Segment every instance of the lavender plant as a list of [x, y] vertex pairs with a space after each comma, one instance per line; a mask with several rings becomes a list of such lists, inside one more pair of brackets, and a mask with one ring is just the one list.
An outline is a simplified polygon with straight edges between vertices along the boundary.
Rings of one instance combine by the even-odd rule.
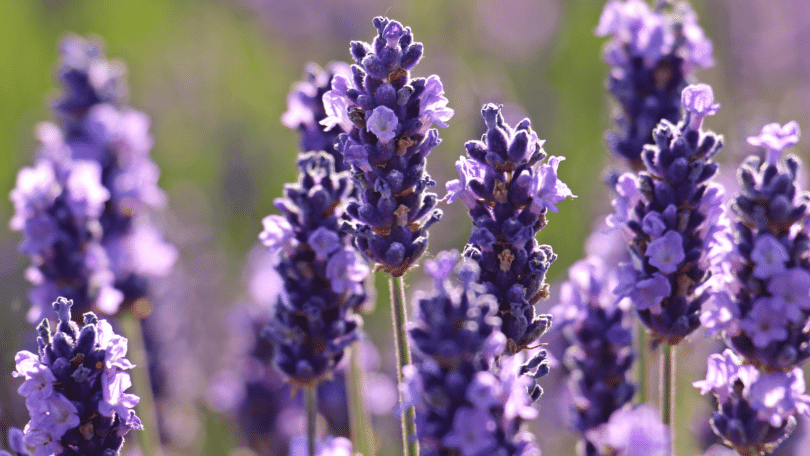
[[650, 330], [655, 341], [675, 345], [700, 326], [700, 307], [710, 296], [705, 285], [710, 276], [709, 248], [720, 240], [723, 187], [710, 181], [719, 167], [711, 159], [723, 145], [722, 137], [711, 132], [702, 132], [700, 128], [704, 116], [715, 114], [720, 105], [714, 103], [711, 86], [701, 84], [684, 88], [682, 104], [687, 112], [677, 126], [663, 119], [654, 132], [655, 146], [646, 146], [642, 155], [646, 169], [637, 174], [627, 173], [620, 177], [616, 187], [619, 197], [614, 200], [615, 213], [609, 218], [609, 223], [617, 227], [623, 227], [630, 240], [629, 247], [631, 262], [622, 264], [618, 297], [630, 297], [640, 319]]
[[787, 371], [803, 364], [810, 358], [810, 337], [805, 329], [810, 313], [807, 297], [810, 292], [810, 263], [807, 258], [810, 231], [808, 222], [810, 194], [799, 190], [796, 181], [800, 166], [800, 160], [792, 154], [782, 159], [783, 151], [799, 142], [799, 128], [795, 121], [781, 126], [775, 123], [766, 125], [759, 136], [748, 138], [749, 144], [766, 147], [766, 159], [751, 155], [737, 171], [741, 190], [729, 203], [734, 216], [733, 239], [716, 247], [720, 276], [715, 298], [701, 317], [712, 333], [722, 333], [728, 345], [747, 361], [768, 371]]
[[329, 130], [339, 125], [348, 133], [338, 135], [337, 150], [351, 166], [358, 189], [358, 201], [350, 202], [347, 211], [353, 221], [345, 227], [353, 233], [357, 247], [381, 269], [395, 277], [402, 276], [417, 260], [427, 247], [429, 226], [441, 219], [441, 211], [435, 209], [437, 200], [434, 194], [425, 191], [436, 183], [425, 173], [425, 160], [430, 151], [440, 143], [437, 130], [429, 128], [434, 124], [445, 128], [454, 111], [448, 107], [439, 76], [433, 75], [428, 78], [410, 78], [410, 72], [422, 57], [423, 45], [413, 41], [412, 29], [392, 20], [378, 16], [372, 21], [378, 33], [372, 44], [356, 41], [351, 42], [351, 55], [357, 63], [351, 67], [352, 77], [334, 76], [331, 90], [322, 96], [328, 117], [320, 122]]
[[503, 357], [498, 365], [494, 359], [504, 353], [506, 338], [499, 328], [496, 299], [477, 283], [480, 269], [475, 261], [461, 258], [457, 251], [439, 253], [435, 260], [426, 260], [425, 269], [433, 278], [433, 291], [415, 296], [419, 311], [409, 333], [416, 351], [416, 363], [405, 367], [405, 382], [402, 387], [406, 398], [404, 406], [416, 406], [417, 436], [421, 444], [421, 455], [458, 454], [464, 456], [484, 454], [537, 455], [539, 451], [533, 442], [533, 436], [519, 429], [522, 422], [536, 417], [538, 411], [530, 405], [543, 393], [531, 377], [539, 378], [549, 372], [544, 350], [529, 363], [521, 365], [523, 354]]
[[320, 123], [328, 117], [323, 99], [325, 94], [330, 91], [334, 78], [339, 75], [344, 78], [351, 78], [351, 71], [348, 65], [342, 62], [330, 62], [324, 70], [314, 63], [307, 64], [305, 75], [305, 80], [297, 83], [288, 95], [287, 102], [287, 110], [282, 117], [282, 123], [287, 127], [298, 131], [300, 135], [300, 151], [315, 151], [322, 150], [332, 155], [336, 172], [348, 170], [349, 166], [345, 161], [342, 154], [336, 150], [336, 143], [339, 135], [345, 132], [342, 124], [337, 124], [325, 129]]
[[461, 157], [455, 164], [461, 178], [447, 182], [448, 195], [444, 199], [450, 204], [459, 197], [468, 209], [474, 225], [469, 241], [463, 252], [464, 256], [474, 259], [481, 267], [480, 280], [488, 292], [496, 296], [499, 305], [498, 314], [503, 323], [501, 329], [508, 339], [506, 353], [513, 354], [524, 350], [548, 330], [551, 324], [551, 315], [535, 315], [534, 306], [540, 299], [548, 299], [548, 286], [544, 281], [547, 270], [556, 257], [549, 245], [538, 245], [535, 236], [546, 224], [546, 212], [558, 212], [556, 204], [574, 196], [570, 190], [557, 176], [557, 169], [563, 158], [552, 156], [545, 163], [546, 154], [542, 148], [543, 142], [531, 128], [530, 119], [524, 119], [514, 129], [505, 123], [500, 106], [486, 104], [481, 111], [488, 128], [481, 141], [470, 141], [465, 144], [468, 157]]
[[[59, 123], [42, 123], [37, 130], [41, 145], [35, 167], [21, 169], [11, 197], [16, 209], [10, 228], [24, 233], [19, 251], [31, 255], [33, 264], [25, 275], [35, 285], [28, 294], [33, 306], [28, 315], [30, 322], [41, 318], [49, 303], [57, 296], [64, 296], [74, 301], [78, 310], [92, 309], [109, 315], [116, 314], [121, 304], [132, 304], [146, 295], [146, 277], [166, 275], [176, 259], [176, 249], [164, 242], [159, 231], [146, 220], [148, 210], [165, 206], [165, 195], [157, 185], [159, 170], [149, 156], [152, 140], [149, 134], [149, 120], [146, 115], [125, 106], [127, 91], [124, 68], [122, 63], [105, 60], [100, 42], [69, 35], [62, 42], [59, 75], [64, 87], [64, 94], [52, 105]], [[149, 313], [147, 309], [139, 309], [139, 313]]]
[[264, 228], [259, 239], [274, 253], [279, 255], [277, 270], [284, 282], [284, 290], [273, 310], [273, 317], [263, 334], [274, 344], [273, 362], [278, 369], [292, 381], [300, 385], [313, 385], [331, 373], [349, 345], [359, 339], [361, 320], [353, 313], [366, 299], [363, 282], [370, 270], [351, 244], [351, 237], [341, 232], [338, 226], [345, 213], [345, 199], [351, 190], [348, 172], [334, 172], [334, 159], [325, 151], [301, 153], [298, 160], [300, 172], [298, 183], [285, 185], [283, 198], [276, 198], [275, 205], [282, 215], [269, 215], [263, 221]]
[[610, 0], [605, 6], [595, 32], [597, 36], [611, 36], [611, 40], [604, 46], [603, 59], [611, 68], [607, 88], [620, 104], [615, 116], [620, 130], [608, 132], [606, 137], [610, 151], [616, 156], [627, 160], [632, 167], [638, 170], [644, 169], [642, 154], [645, 145], [655, 145], [654, 130], [661, 120], [665, 119], [674, 124], [680, 119], [682, 90], [693, 81], [692, 75], [696, 68], [713, 66], [712, 45], [697, 22], [697, 16], [687, 2], [679, 2], [671, 13], [665, 12], [667, 1], [658, 1], [653, 11], [645, 0]]
[[26, 379], [17, 391], [25, 397], [31, 419], [25, 428], [22, 440], [27, 451], [34, 456], [45, 456], [56, 454], [68, 456], [93, 454], [106, 456], [117, 455], [124, 441], [124, 436], [132, 429], [143, 429], [141, 422], [132, 409], [139, 401], [138, 396], [124, 392], [131, 386], [130, 375], [125, 371], [135, 366], [126, 359], [127, 339], [115, 334], [107, 320], [100, 320], [91, 312], [85, 313], [81, 327], [71, 320], [72, 301], [61, 297], [52, 305], [60, 320], [56, 332], [52, 334], [46, 318], [37, 328], [39, 349], [37, 354], [26, 351], [18, 352], [15, 358], [17, 367], [13, 375]]
[[802, 370], [798, 367], [785, 371], [776, 371], [762, 374], [755, 366], [746, 363], [730, 349], [726, 349], [723, 353], [710, 355], [708, 362], [708, 369], [705, 380], [697, 381], [692, 384], [701, 390], [701, 395], [712, 391], [718, 402], [718, 410], [711, 415], [710, 423], [715, 433], [722, 438], [725, 444], [744, 456], [758, 455], [772, 452], [796, 427], [796, 413], [810, 415], [810, 397], [805, 392], [805, 384]]
[[572, 265], [568, 273], [569, 280], [562, 285], [560, 291], [560, 303], [551, 313], [562, 317], [563, 330], [570, 345], [565, 354], [565, 361], [571, 371], [570, 389], [573, 394], [573, 427], [583, 434], [578, 454], [589, 456], [602, 455], [588, 438], [589, 431], [609, 421], [612, 414], [632, 400], [637, 386], [628, 379], [628, 372], [632, 366], [634, 358], [632, 330], [626, 310], [618, 306], [613, 291], [616, 281], [616, 269], [611, 267], [598, 256], [591, 256]]

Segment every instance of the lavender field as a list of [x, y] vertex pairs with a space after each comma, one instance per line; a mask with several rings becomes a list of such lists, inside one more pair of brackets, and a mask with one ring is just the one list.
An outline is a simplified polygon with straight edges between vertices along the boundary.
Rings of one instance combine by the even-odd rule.
[[810, 4], [801, 0], [405, 0], [140, 0], [32, 0], [0, 3], [0, 120], [6, 127], [0, 141], [0, 193], [10, 195], [0, 207], [3, 286], [0, 290], [0, 456], [101, 455], [530, 455], [643, 456], [810, 455], [810, 394], [804, 390], [810, 355], [810, 198], [808, 178], [810, 107]]

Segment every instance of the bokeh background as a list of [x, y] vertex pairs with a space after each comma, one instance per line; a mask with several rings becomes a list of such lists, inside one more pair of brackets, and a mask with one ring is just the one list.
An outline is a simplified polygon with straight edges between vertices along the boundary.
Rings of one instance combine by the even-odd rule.
[[[559, 174], [579, 198], [563, 203], [538, 238], [560, 256], [549, 273], [549, 282], [564, 280], [568, 266], [581, 257], [585, 238], [610, 209], [610, 193], [602, 182], [603, 169], [618, 166], [606, 152], [602, 133], [611, 126], [611, 102], [605, 90], [606, 65], [599, 59], [603, 39], [592, 36], [604, 2], [594, 0], [325, 0], [30, 0], [0, 1], [0, 195], [9, 195], [19, 168], [32, 164], [37, 145], [32, 132], [39, 121], [52, 119], [47, 102], [58, 89], [54, 79], [58, 40], [68, 32], [103, 38], [108, 56], [127, 63], [131, 105], [151, 116], [155, 146], [151, 154], [162, 170], [160, 183], [169, 195], [168, 210], [154, 217], [181, 253], [174, 275], [153, 285], [156, 340], [163, 354], [159, 363], [164, 372], [158, 407], [166, 454], [250, 456], [251, 436], [244, 433], [224, 397], [235, 348], [247, 344], [234, 323], [234, 308], [249, 306], [250, 287], [272, 287], [272, 280], [250, 282], [259, 254], [253, 251], [263, 216], [273, 212], [272, 200], [280, 195], [283, 184], [296, 180], [297, 134], [280, 125], [288, 93], [308, 62], [349, 61], [348, 41], [373, 39], [372, 17], [383, 14], [409, 25], [426, 50], [415, 76], [440, 75], [455, 115], [427, 164], [442, 196], [445, 182], [457, 176], [454, 166], [466, 140], [478, 137], [483, 130], [479, 112], [483, 102], [503, 103], [510, 123], [529, 115], [549, 154], [566, 156]], [[810, 4], [804, 0], [694, 0], [693, 5], [715, 47], [716, 67], [698, 73], [699, 80], [712, 84], [723, 109], [703, 125], [726, 135], [726, 146], [718, 158], [725, 163], [725, 181], [733, 188], [733, 170], [744, 156], [754, 151], [744, 142], [767, 122], [796, 120], [810, 132]], [[30, 260], [16, 251], [20, 235], [0, 228], [0, 446], [5, 445], [8, 426], [24, 426], [28, 416], [11, 375], [17, 350], [35, 348], [33, 328], [24, 320], [28, 305], [23, 272]], [[689, 384], [705, 375], [705, 354], [718, 348], [699, 334], [680, 351], [677, 423], [680, 455], [700, 452], [692, 433], [700, 434], [710, 406]], [[565, 429], [567, 403], [560, 375], [544, 379], [547, 393], [539, 402], [542, 412], [535, 433], [545, 455], [572, 454], [575, 437]], [[381, 392], [391, 385], [392, 355], [386, 279], [378, 276], [376, 309], [365, 318], [365, 329], [381, 354], [373, 364], [381, 373]], [[471, 225], [461, 203], [444, 208], [446, 218], [432, 228], [429, 256], [448, 248], [463, 249]], [[383, 454], [396, 454], [397, 426], [389, 406], [374, 417]], [[0, 200], [0, 221], [10, 220], [14, 209], [5, 197]], [[300, 415], [283, 419], [290, 433], [300, 432]], [[409, 273], [409, 294], [420, 287], [421, 270]], [[808, 162], [809, 142], [805, 137], [793, 151]], [[136, 437], [125, 451], [138, 455]]]

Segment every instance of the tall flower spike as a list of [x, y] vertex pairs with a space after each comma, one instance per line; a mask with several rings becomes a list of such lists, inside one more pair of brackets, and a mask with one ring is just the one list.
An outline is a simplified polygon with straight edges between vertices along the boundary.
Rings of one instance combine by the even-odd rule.
[[810, 415], [810, 397], [805, 392], [805, 384], [802, 370], [797, 367], [787, 371], [779, 371], [762, 374], [754, 366], [741, 364], [743, 360], [734, 354], [732, 350], [727, 349], [721, 354], [714, 354], [709, 357], [706, 379], [692, 383], [702, 394], [713, 392], [718, 402], [718, 410], [712, 414], [710, 421], [713, 430], [725, 443], [742, 455], [771, 453], [796, 427], [796, 414]]
[[557, 168], [563, 157], [551, 157], [545, 162], [546, 155], [542, 148], [544, 140], [539, 140], [528, 118], [521, 121], [515, 129], [505, 123], [500, 106], [486, 104], [481, 111], [488, 128], [481, 141], [470, 141], [465, 144], [468, 157], [460, 157], [456, 164], [461, 179], [448, 182], [446, 201], [451, 202], [458, 198], [467, 206], [474, 226], [463, 255], [478, 262], [481, 268], [480, 280], [486, 286], [487, 292], [496, 296], [499, 304], [498, 314], [503, 320], [502, 332], [508, 337], [507, 354], [513, 354], [524, 349], [544, 333], [551, 326], [551, 316], [534, 314], [534, 304], [541, 299], [548, 298], [548, 285], [544, 283], [546, 272], [556, 257], [550, 246], [537, 244], [535, 236], [546, 224], [546, 212], [558, 212], [556, 204], [565, 199], [574, 197], [570, 190], [557, 176]]
[[445, 128], [454, 111], [448, 107], [439, 76], [433, 75], [428, 78], [411, 78], [409, 73], [422, 56], [423, 45], [414, 42], [411, 29], [384, 17], [377, 17], [372, 21], [379, 34], [372, 43], [351, 42], [351, 53], [357, 64], [351, 67], [352, 77], [334, 76], [331, 89], [323, 98], [328, 117], [321, 122], [327, 129], [340, 125], [347, 133], [339, 136], [336, 148], [352, 168], [357, 185], [358, 201], [350, 203], [347, 211], [354, 221], [347, 228], [353, 232], [357, 247], [383, 270], [395, 277], [402, 276], [417, 260], [426, 248], [428, 240], [427, 228], [441, 218], [441, 211], [435, 208], [437, 201], [436, 196], [425, 191], [436, 183], [425, 172], [426, 157], [440, 142], [437, 129], [431, 129], [432, 123]]
[[71, 320], [71, 301], [61, 297], [52, 305], [60, 320], [56, 332], [52, 334], [46, 318], [37, 328], [39, 349], [38, 354], [20, 350], [15, 357], [17, 369], [11, 375], [25, 379], [17, 391], [25, 397], [31, 419], [24, 429], [23, 443], [32, 456], [46, 456], [54, 454], [75, 455], [88, 454], [110, 456], [118, 454], [124, 440], [124, 435], [132, 429], [144, 429], [133, 408], [139, 401], [139, 397], [125, 392], [131, 385], [130, 376], [125, 371], [135, 366], [125, 358], [128, 340], [115, 334], [107, 320], [100, 320], [92, 313], [85, 313], [81, 327]]
[[339, 123], [330, 128], [324, 129], [320, 122], [327, 118], [327, 113], [324, 107], [323, 97], [331, 88], [333, 79], [338, 75], [347, 78], [351, 77], [351, 71], [348, 65], [342, 62], [330, 62], [324, 70], [314, 63], [308, 64], [306, 68], [305, 80], [295, 84], [287, 99], [287, 110], [282, 117], [282, 123], [289, 128], [297, 130], [300, 134], [300, 151], [311, 151], [324, 150], [333, 156], [336, 171], [340, 172], [348, 169], [349, 165], [344, 161], [343, 156], [335, 148], [338, 135], [345, 132]]
[[670, 14], [663, 11], [663, 1], [653, 11], [644, 0], [611, 0], [605, 5], [596, 31], [596, 36], [610, 36], [611, 40], [604, 47], [603, 58], [611, 67], [608, 83], [608, 88], [620, 105], [615, 116], [620, 130], [607, 132], [606, 137], [612, 154], [627, 159], [635, 169], [643, 169], [641, 156], [644, 145], [654, 144], [653, 130], [662, 118], [674, 123], [680, 118], [681, 91], [692, 81], [692, 74], [697, 67], [709, 67], [713, 65], [712, 45], [697, 22], [697, 15], [687, 3], [681, 1]]
[[324, 151], [301, 153], [297, 161], [300, 171], [298, 183], [285, 185], [283, 198], [276, 198], [275, 205], [282, 215], [270, 215], [263, 220], [264, 230], [259, 237], [272, 252], [279, 252], [278, 272], [284, 282], [284, 291], [272, 311], [274, 315], [263, 333], [274, 346], [273, 360], [276, 367], [294, 382], [303, 385], [311, 385], [330, 374], [350, 344], [359, 339], [361, 320], [354, 313], [366, 299], [363, 283], [369, 272], [369, 267], [351, 244], [351, 236], [342, 233], [337, 226], [344, 217], [345, 198], [352, 189], [348, 172], [335, 173], [333, 157]]
[[539, 455], [531, 434], [520, 430], [522, 421], [537, 417], [537, 410], [530, 405], [543, 393], [531, 377], [539, 378], [549, 372], [544, 350], [532, 362], [522, 365], [523, 355], [502, 357], [497, 367], [495, 360], [505, 349], [505, 337], [499, 330], [500, 320], [496, 317], [497, 303], [477, 281], [480, 268], [474, 261], [460, 258], [458, 251], [441, 252], [435, 259], [426, 261], [426, 270], [433, 275], [435, 286], [431, 293], [420, 293], [415, 297], [418, 308], [417, 316], [409, 332], [415, 348], [415, 363], [404, 367], [405, 379], [402, 385], [405, 406], [414, 406], [416, 410], [417, 435], [423, 455], [458, 454], [466, 456], [482, 454]]
[[[611, 225], [623, 228], [628, 236], [631, 263], [623, 263], [617, 295], [631, 299], [642, 322], [650, 329], [655, 340], [675, 345], [699, 326], [701, 305], [709, 298], [710, 248], [720, 242], [725, 225], [721, 206], [723, 189], [719, 184], [709, 182], [719, 167], [711, 159], [722, 146], [722, 137], [711, 132], [702, 132], [689, 120], [705, 114], [702, 103], [685, 103], [685, 117], [677, 126], [663, 119], [654, 132], [655, 145], [645, 147], [642, 157], [646, 169], [637, 174], [627, 173], [620, 177], [616, 189], [620, 196], [613, 202], [616, 212], [608, 218]], [[704, 101], [707, 106], [713, 106], [713, 100]], [[685, 92], [699, 87], [689, 86]]]
[[[601, 258], [592, 256], [573, 264], [569, 270], [569, 280], [562, 285], [560, 292], [560, 304], [552, 310], [556, 320], [561, 320], [564, 333], [570, 344], [565, 353], [565, 361], [571, 371], [570, 388], [573, 395], [573, 427], [587, 437], [588, 431], [608, 422], [612, 414], [631, 401], [637, 387], [628, 379], [628, 372], [632, 366], [634, 357], [632, 331], [626, 311], [617, 306], [613, 288], [616, 282], [615, 269], [609, 269]], [[580, 452], [583, 456], [595, 456], [599, 454], [594, 443], [584, 438]]]
[[60, 295], [73, 300], [78, 311], [92, 309], [107, 314], [117, 313], [120, 303], [131, 304], [146, 295], [146, 277], [166, 275], [177, 257], [176, 249], [164, 242], [158, 230], [148, 222], [148, 211], [165, 206], [166, 196], [157, 185], [160, 170], [148, 155], [152, 145], [148, 116], [125, 105], [126, 89], [125, 70], [121, 63], [105, 60], [100, 42], [69, 35], [62, 41], [59, 74], [65, 93], [52, 105], [59, 123], [41, 123], [36, 131], [41, 145], [35, 167], [21, 170], [11, 197], [16, 209], [10, 228], [24, 232], [20, 251], [32, 256], [33, 264], [26, 275], [35, 287], [29, 293], [33, 306], [28, 319], [38, 320], [53, 298]]
[[738, 171], [741, 192], [730, 201], [735, 223], [733, 238], [715, 248], [722, 267], [718, 273], [722, 277], [711, 305], [707, 307], [703, 317], [707, 325], [722, 331], [729, 346], [751, 363], [767, 370], [789, 370], [806, 362], [810, 357], [810, 335], [806, 330], [810, 312], [810, 261], [807, 254], [810, 241], [810, 194], [800, 191], [795, 181], [800, 165], [799, 159], [792, 154], [780, 161], [782, 150], [798, 141], [798, 126], [792, 121], [781, 128], [776, 124], [766, 125], [758, 137], [749, 138], [749, 142], [764, 145], [769, 149], [766, 161], [754, 156], [747, 158]]

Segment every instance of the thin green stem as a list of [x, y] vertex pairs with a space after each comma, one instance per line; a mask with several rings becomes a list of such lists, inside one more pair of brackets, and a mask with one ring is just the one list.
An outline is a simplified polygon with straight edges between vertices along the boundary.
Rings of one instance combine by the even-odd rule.
[[148, 371], [148, 364], [144, 342], [142, 322], [130, 313], [123, 313], [120, 319], [123, 331], [128, 339], [129, 358], [136, 366], [130, 371], [133, 383], [133, 391], [141, 398], [136, 408], [136, 413], [144, 424], [144, 430], [136, 434], [144, 455], [162, 455], [162, 451], [158, 429], [158, 421], [152, 389]]
[[638, 364], [637, 362], [638, 372], [637, 378], [638, 384], [638, 403], [646, 403], [648, 399], [648, 374], [649, 376], [647, 359], [648, 353], [648, 340], [646, 328], [640, 321], [637, 323], [638, 345]]
[[371, 444], [371, 438], [373, 435], [368, 416], [363, 394], [364, 374], [359, 362], [359, 344], [355, 344], [351, 354], [351, 372], [347, 379], [347, 389], [350, 395], [349, 410], [351, 427], [350, 431], [352, 438], [354, 451], [361, 453], [364, 456], [374, 456], [374, 452]]
[[[411, 363], [411, 357], [405, 327], [407, 320], [405, 305], [405, 299], [404, 280], [400, 277], [390, 277], [389, 282], [391, 296], [392, 318], [397, 357], [397, 373], [398, 385], [403, 383], [402, 367]], [[418, 443], [415, 437], [415, 411], [413, 407], [409, 407], [402, 416], [403, 455], [412, 456], [418, 456]], [[400, 391], [399, 400], [402, 404], [402, 395]]]
[[316, 447], [316, 428], [317, 406], [317, 394], [315, 385], [306, 386], [306, 402], [307, 424], [307, 440], [308, 456], [314, 456]]
[[670, 432], [670, 454], [674, 456], [674, 427], [672, 423], [674, 404], [674, 389], [675, 385], [674, 376], [674, 369], [675, 347], [665, 342], [661, 347], [661, 386], [660, 390], [662, 419], [663, 424], [669, 426]]

